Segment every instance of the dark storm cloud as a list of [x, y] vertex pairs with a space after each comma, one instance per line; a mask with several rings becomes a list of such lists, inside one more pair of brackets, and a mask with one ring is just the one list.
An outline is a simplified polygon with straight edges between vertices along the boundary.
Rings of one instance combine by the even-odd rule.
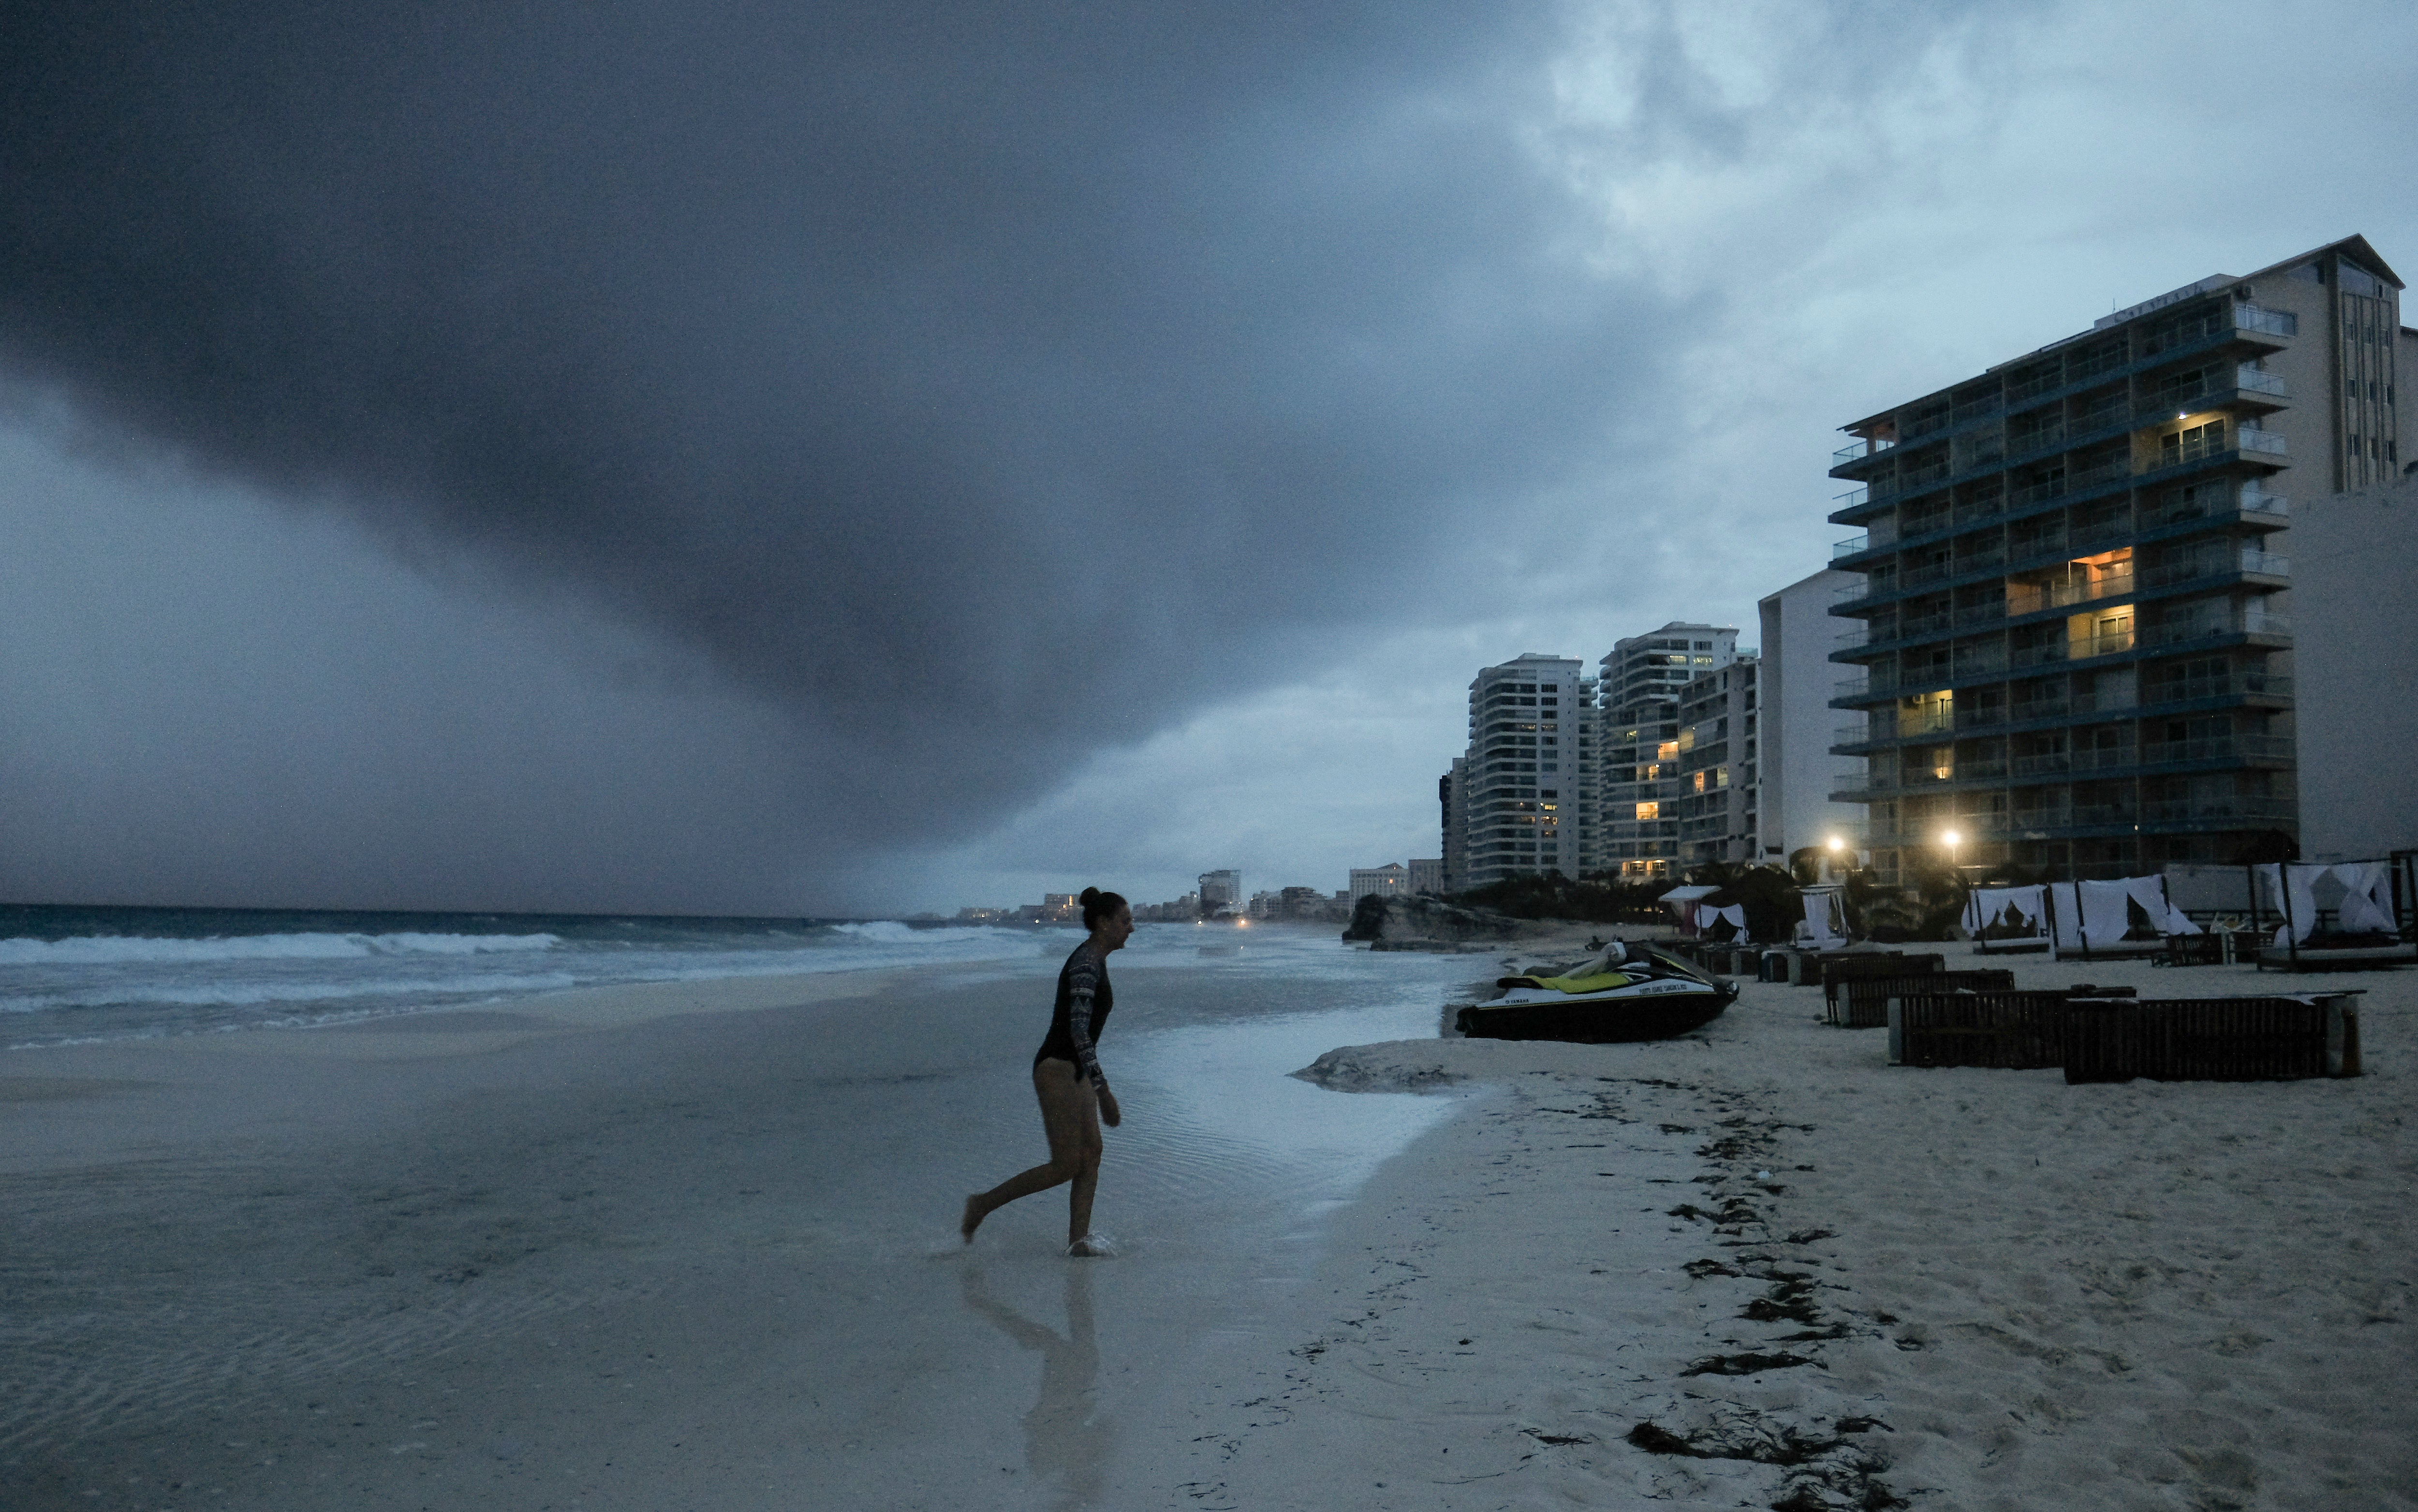
[[[1292, 637], [1397, 611], [1450, 613], [1431, 596], [1472, 518], [1513, 527], [1536, 495], [1603, 464], [1623, 399], [1649, 379], [1656, 308], [1584, 270], [1584, 219], [1523, 136], [1550, 108], [1546, 66], [1561, 39], [1535, 8], [1481, 4], [1203, 7], [482, 4], [0, 6], [0, 356], [18, 375], [65, 391], [87, 417], [296, 500], [339, 500], [404, 550], [469, 550], [698, 648], [734, 680], [793, 709], [827, 778], [791, 817], [803, 836], [908, 842], [997, 815], [1090, 751], [1271, 677]], [[906, 818], [857, 819], [927, 780], [944, 800]]]

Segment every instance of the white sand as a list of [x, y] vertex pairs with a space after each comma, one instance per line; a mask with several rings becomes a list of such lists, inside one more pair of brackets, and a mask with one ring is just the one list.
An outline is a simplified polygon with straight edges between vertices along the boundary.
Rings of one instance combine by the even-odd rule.
[[[1311, 1506], [1306, 1476], [1370, 1506], [1864, 1505], [1890, 1495], [1953, 1508], [2418, 1506], [2418, 1436], [2411, 1428], [2418, 1141], [2410, 1126], [2408, 1063], [2418, 973], [2313, 977], [2012, 958], [2019, 985], [2132, 984], [2150, 996], [2364, 987], [2365, 1077], [2278, 1084], [2065, 1085], [2060, 1073], [1888, 1068], [1884, 1031], [1821, 1028], [1819, 990], [1752, 984], [1699, 1043], [1594, 1047], [1452, 1041], [1358, 1046], [1325, 1058], [1317, 1070], [1336, 1087], [1434, 1089], [1463, 1077], [1499, 1090], [1386, 1171], [1351, 1219], [1322, 1321], [1294, 1358], [1260, 1375], [1265, 1401], [1205, 1413], [1224, 1505]], [[1733, 1376], [1682, 1373], [1714, 1355], [1798, 1354], [1812, 1363]], [[1629, 1436], [1649, 1421], [1716, 1459], [1644, 1452]]]
[[[2412, 1507], [2412, 1148], [2406, 1074], [2418, 972], [2325, 979], [2012, 959], [2026, 985], [2084, 979], [2192, 994], [2363, 985], [2367, 1076], [2356, 1081], [2067, 1087], [2058, 1073], [1889, 1069], [1883, 1031], [1820, 1028], [1818, 990], [1756, 985], [1700, 1038], [1628, 1047], [1397, 1040], [1321, 1058], [1329, 1086], [1426, 1091], [1414, 1098], [1203, 1082], [1268, 1110], [1209, 1107], [1156, 1135], [1187, 1089], [1127, 1083], [1137, 1126], [1112, 1138], [1102, 1222], [1128, 1240], [1125, 1260], [1073, 1265], [1051, 1255], [1048, 1199], [1002, 1214], [970, 1256], [939, 1245], [961, 1188], [1037, 1153], [1016, 1061], [1031, 1035], [1030, 984], [948, 970], [571, 994], [497, 1011], [1, 1057], [0, 1507], [1297, 1507], [1756, 1506]], [[1385, 1108], [1450, 1113], [1324, 1220], [1324, 1186], [1267, 1157], [1270, 1142], [1406, 1127]], [[859, 1065], [865, 1014], [891, 1027], [893, 1061]], [[1155, 1077], [1182, 1077], [1198, 1033], [1161, 1041]], [[1391, 955], [1407, 981], [1440, 981], [1448, 964]]]

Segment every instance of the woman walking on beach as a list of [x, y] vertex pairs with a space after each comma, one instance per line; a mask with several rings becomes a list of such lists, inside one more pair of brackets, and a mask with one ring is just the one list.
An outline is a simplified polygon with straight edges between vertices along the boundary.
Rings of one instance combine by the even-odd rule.
[[1130, 908], [1122, 896], [1088, 887], [1079, 897], [1088, 936], [1068, 956], [1059, 976], [1051, 1028], [1034, 1058], [1032, 1076], [1043, 1118], [1051, 1158], [965, 1200], [960, 1233], [967, 1244], [988, 1214], [1020, 1198], [1071, 1182], [1068, 1255], [1088, 1257], [1107, 1254], [1105, 1243], [1090, 1232], [1090, 1219], [1102, 1150], [1100, 1125], [1118, 1126], [1122, 1111], [1096, 1061], [1094, 1046], [1113, 1003], [1106, 965], [1109, 955], [1124, 947], [1135, 927]]

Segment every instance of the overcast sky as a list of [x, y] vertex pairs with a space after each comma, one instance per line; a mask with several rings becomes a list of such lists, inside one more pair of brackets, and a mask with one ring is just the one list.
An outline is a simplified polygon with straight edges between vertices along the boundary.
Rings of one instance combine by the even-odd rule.
[[1155, 901], [1226, 865], [1255, 886], [1342, 886], [1347, 866], [1438, 854], [1434, 782], [1462, 744], [1466, 683], [1479, 666], [1531, 650], [1584, 656], [1676, 616], [1753, 626], [1754, 601], [1824, 564], [1835, 426], [2071, 332], [2116, 306], [2360, 231], [2405, 272], [2418, 262], [2418, 10], [2407, 5], [1373, 5], [1364, 6], [431, 4], [191, 7], [0, 5], [0, 900], [863, 914], [1026, 900], [1094, 882]]

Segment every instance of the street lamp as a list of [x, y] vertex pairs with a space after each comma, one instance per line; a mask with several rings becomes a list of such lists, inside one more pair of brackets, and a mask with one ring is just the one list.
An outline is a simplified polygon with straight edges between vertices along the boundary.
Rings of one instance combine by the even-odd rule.
[[1957, 848], [1963, 836], [1958, 832], [1951, 828], [1943, 832], [1942, 839], [1950, 850], [1951, 857], [1951, 872], [1955, 871], [1957, 863], [1956, 859]]

